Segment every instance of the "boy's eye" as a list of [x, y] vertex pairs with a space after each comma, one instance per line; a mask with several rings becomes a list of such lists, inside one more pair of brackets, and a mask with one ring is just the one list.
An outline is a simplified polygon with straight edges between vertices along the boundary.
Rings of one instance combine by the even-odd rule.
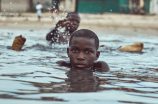
[[87, 54], [93, 53], [90, 51], [85, 51], [86, 55]]
[[78, 20], [70, 19], [71, 23], [72, 22], [80, 23], [79, 22]]
[[73, 48], [72, 52], [76, 53], [80, 52], [78, 50], [74, 49]]
[[76, 20], [74, 22], [78, 23], [80, 22]]

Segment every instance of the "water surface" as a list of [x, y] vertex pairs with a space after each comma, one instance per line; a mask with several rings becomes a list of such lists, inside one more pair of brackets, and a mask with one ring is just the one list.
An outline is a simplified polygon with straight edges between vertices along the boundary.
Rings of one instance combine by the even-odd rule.
[[[110, 67], [110, 71], [106, 73], [93, 72], [85, 71], [72, 71], [68, 68], [64, 67], [59, 67], [56, 63], [56, 61], [61, 60], [68, 60], [66, 52], [67, 45], [55, 45], [49, 46], [45, 39], [46, 31], [38, 30], [14, 30], [0, 29], [0, 84], [0, 101], [4, 104], [12, 103], [13, 104], [25, 104], [29, 103], [40, 104], [65, 103], [73, 104], [80, 103], [86, 103], [94, 104], [98, 103], [103, 104], [107, 103], [116, 104], [157, 104], [158, 100], [158, 64], [158, 36], [152, 36], [149, 34], [140, 34], [136, 36], [132, 36], [119, 34], [110, 34], [98, 33], [100, 40], [100, 45], [105, 45], [105, 47], [100, 47], [101, 54], [98, 60], [102, 60], [107, 62]], [[135, 43], [136, 42], [144, 42], [144, 48], [142, 52], [136, 53], [127, 52], [123, 52], [117, 51], [118, 47]], [[21, 34], [27, 39], [22, 51], [18, 52], [9, 49], [15, 37], [19, 35]]]

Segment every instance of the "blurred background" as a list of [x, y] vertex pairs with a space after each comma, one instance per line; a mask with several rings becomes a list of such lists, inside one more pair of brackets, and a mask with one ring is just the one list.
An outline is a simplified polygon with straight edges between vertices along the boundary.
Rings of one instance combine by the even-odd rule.
[[[105, 30], [105, 27], [109, 28], [107, 30], [112, 32], [114, 30], [111, 28], [127, 28], [122, 30], [125, 30], [133, 28], [131, 32], [135, 31], [139, 31], [140, 29], [144, 29], [148, 28], [149, 30], [153, 28], [156, 32], [158, 28], [158, 22], [156, 21], [158, 18], [157, 16], [158, 12], [158, 0], [41, 0], [0, 0], [0, 22], [1, 28], [5, 28], [6, 24], [8, 24], [7, 28], [11, 25], [12, 27], [12, 23], [17, 24], [15, 28], [40, 28], [41, 25], [48, 25], [44, 28], [47, 29], [51, 28], [59, 19], [61, 19], [65, 18], [65, 17], [68, 12], [77, 12], [80, 14], [81, 18], [81, 22], [80, 27], [87, 28], [94, 26], [102, 28], [103, 26]], [[36, 5], [38, 1], [42, 4], [43, 8], [42, 7], [41, 21], [39, 22], [37, 17], [36, 10]], [[55, 8], [55, 12], [53, 15], [52, 8]], [[35, 26], [32, 23], [39, 24]], [[30, 22], [31, 24], [33, 25], [29, 26]], [[148, 32], [150, 33], [154, 31], [152, 31]]]
[[38, 0], [0, 0], [0, 8], [1, 12], [19, 12], [17, 13], [24, 12], [34, 12], [36, 11], [35, 6], [37, 2], [41, 2], [43, 6], [43, 10], [44, 12], [48, 12], [49, 9], [47, 8], [53, 7], [51, 6], [56, 5], [56, 8], [59, 9], [59, 5], [63, 5], [67, 12], [72, 12], [87, 13], [104, 13], [108, 12], [113, 13], [118, 13], [137, 14], [158, 14], [158, 5], [157, 0], [42, 0], [44, 1]]

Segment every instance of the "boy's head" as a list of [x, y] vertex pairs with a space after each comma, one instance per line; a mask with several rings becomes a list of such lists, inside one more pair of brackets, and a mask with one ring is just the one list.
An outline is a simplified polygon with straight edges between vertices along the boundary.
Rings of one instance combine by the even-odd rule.
[[73, 67], [80, 68], [89, 68], [93, 66], [95, 59], [96, 61], [99, 57], [100, 53], [101, 52], [97, 51], [99, 46], [99, 40], [96, 34], [90, 30], [85, 29], [81, 29], [81, 30], [76, 31], [73, 33], [72, 34], [70, 38], [69, 44], [69, 48], [67, 50], [68, 57], [70, 58], [70, 62]]
[[66, 18], [67, 18], [69, 22], [70, 20], [70, 23], [67, 27], [66, 25], [66, 30], [69, 30], [71, 33], [77, 30], [78, 27], [80, 22], [80, 17], [78, 13], [74, 12], [69, 12], [71, 13], [68, 13]]

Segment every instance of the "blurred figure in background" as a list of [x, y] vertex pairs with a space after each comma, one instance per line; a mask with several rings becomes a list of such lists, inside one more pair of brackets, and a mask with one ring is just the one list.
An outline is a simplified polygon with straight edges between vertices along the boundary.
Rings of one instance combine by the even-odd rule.
[[55, 6], [51, 8], [52, 18], [52, 19], [56, 19], [55, 18], [57, 15], [57, 11], [55, 7]]
[[[77, 30], [80, 23], [80, 17], [78, 13], [74, 12], [70, 12], [66, 17], [66, 19], [60, 20], [56, 23], [55, 27], [51, 28], [51, 29], [46, 35], [46, 40], [50, 42], [50, 44], [55, 44], [55, 43], [59, 44], [63, 43], [64, 44], [66, 43], [67, 44], [72, 33]], [[62, 28], [65, 28], [64, 32], [61, 31]]]
[[40, 22], [41, 15], [41, 11], [42, 13], [41, 9], [43, 8], [42, 4], [39, 3], [41, 2], [37, 2], [36, 8], [37, 12], [38, 19]]

